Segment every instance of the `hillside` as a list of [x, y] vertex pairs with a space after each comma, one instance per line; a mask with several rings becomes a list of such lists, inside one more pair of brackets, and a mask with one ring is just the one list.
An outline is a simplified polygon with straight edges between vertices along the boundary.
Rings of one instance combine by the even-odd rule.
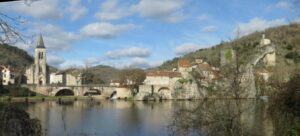
[[[205, 58], [207, 62], [214, 66], [220, 66], [220, 51], [224, 50], [227, 48], [231, 48], [238, 49], [238, 53], [240, 62], [244, 63], [248, 62], [249, 56], [253, 55], [256, 48], [258, 46], [262, 36], [262, 34], [266, 34], [266, 38], [270, 39], [272, 43], [276, 46], [276, 62], [278, 66], [285, 66], [285, 65], [298, 67], [299, 69], [300, 65], [300, 23], [295, 23], [291, 24], [267, 29], [263, 32], [256, 32], [233, 41], [223, 42], [210, 48], [200, 49], [194, 52], [185, 55], [180, 58], [187, 59], [192, 63], [193, 63], [194, 58]], [[177, 67], [177, 62], [179, 58], [175, 58], [165, 62], [160, 66], [155, 69], [170, 70], [175, 67]]]
[[[0, 65], [3, 65], [10, 66], [19, 70], [27, 67], [34, 63], [34, 58], [31, 56], [25, 51], [16, 47], [5, 44], [0, 44]], [[50, 72], [57, 71], [57, 68], [48, 65]]]
[[99, 66], [95, 66], [87, 69], [87, 72], [92, 74], [93, 75], [92, 80], [94, 80], [89, 83], [99, 84], [100, 83], [109, 84], [111, 80], [115, 80], [119, 79], [119, 76], [120, 70], [109, 66], [101, 65], [97, 65]]
[[20, 68], [24, 68], [24, 66], [28, 66], [34, 62], [33, 58], [25, 51], [16, 47], [5, 44], [0, 44], [0, 65], [8, 65], [18, 69]]

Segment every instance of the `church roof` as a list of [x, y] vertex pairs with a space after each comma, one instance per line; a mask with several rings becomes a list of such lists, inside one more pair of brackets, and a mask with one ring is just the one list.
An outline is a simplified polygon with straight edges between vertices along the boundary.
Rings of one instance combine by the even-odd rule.
[[37, 44], [36, 48], [45, 48], [43, 38], [41, 34], [40, 34]]

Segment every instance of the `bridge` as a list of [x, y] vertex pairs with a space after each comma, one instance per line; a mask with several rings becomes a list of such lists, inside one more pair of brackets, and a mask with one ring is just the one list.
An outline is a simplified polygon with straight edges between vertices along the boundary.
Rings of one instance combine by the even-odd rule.
[[[100, 96], [104, 98], [110, 97], [113, 93], [116, 93], [117, 97], [120, 98], [128, 98], [132, 97], [132, 93], [130, 88], [124, 87], [112, 86], [96, 85], [92, 85], [70, 86], [48, 85], [40, 86], [42, 85], [23, 85], [23, 87], [25, 87], [34, 92], [47, 96], [84, 96], [95, 95]], [[165, 86], [161, 85], [140, 85], [136, 96], [135, 99], [139, 100], [143, 100], [145, 97], [150, 95], [154, 96], [158, 98], [167, 99], [172, 99], [172, 95], [171, 94], [173, 89], [166, 85]]]

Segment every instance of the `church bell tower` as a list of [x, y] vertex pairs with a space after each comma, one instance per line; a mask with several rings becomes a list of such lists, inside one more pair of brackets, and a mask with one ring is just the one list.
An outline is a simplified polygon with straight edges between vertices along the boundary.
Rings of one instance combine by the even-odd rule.
[[47, 81], [47, 72], [46, 55], [46, 47], [45, 49], [43, 38], [41, 34], [38, 39], [37, 45], [35, 49], [35, 58], [34, 62], [35, 66], [35, 74], [34, 72], [35, 80], [35, 84], [40, 85], [46, 85]]

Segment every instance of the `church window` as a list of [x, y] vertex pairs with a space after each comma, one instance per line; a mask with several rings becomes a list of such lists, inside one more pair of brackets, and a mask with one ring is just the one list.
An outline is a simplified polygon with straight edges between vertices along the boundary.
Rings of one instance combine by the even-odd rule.
[[43, 59], [43, 53], [41, 52], [39, 52], [38, 57], [39, 59]]

